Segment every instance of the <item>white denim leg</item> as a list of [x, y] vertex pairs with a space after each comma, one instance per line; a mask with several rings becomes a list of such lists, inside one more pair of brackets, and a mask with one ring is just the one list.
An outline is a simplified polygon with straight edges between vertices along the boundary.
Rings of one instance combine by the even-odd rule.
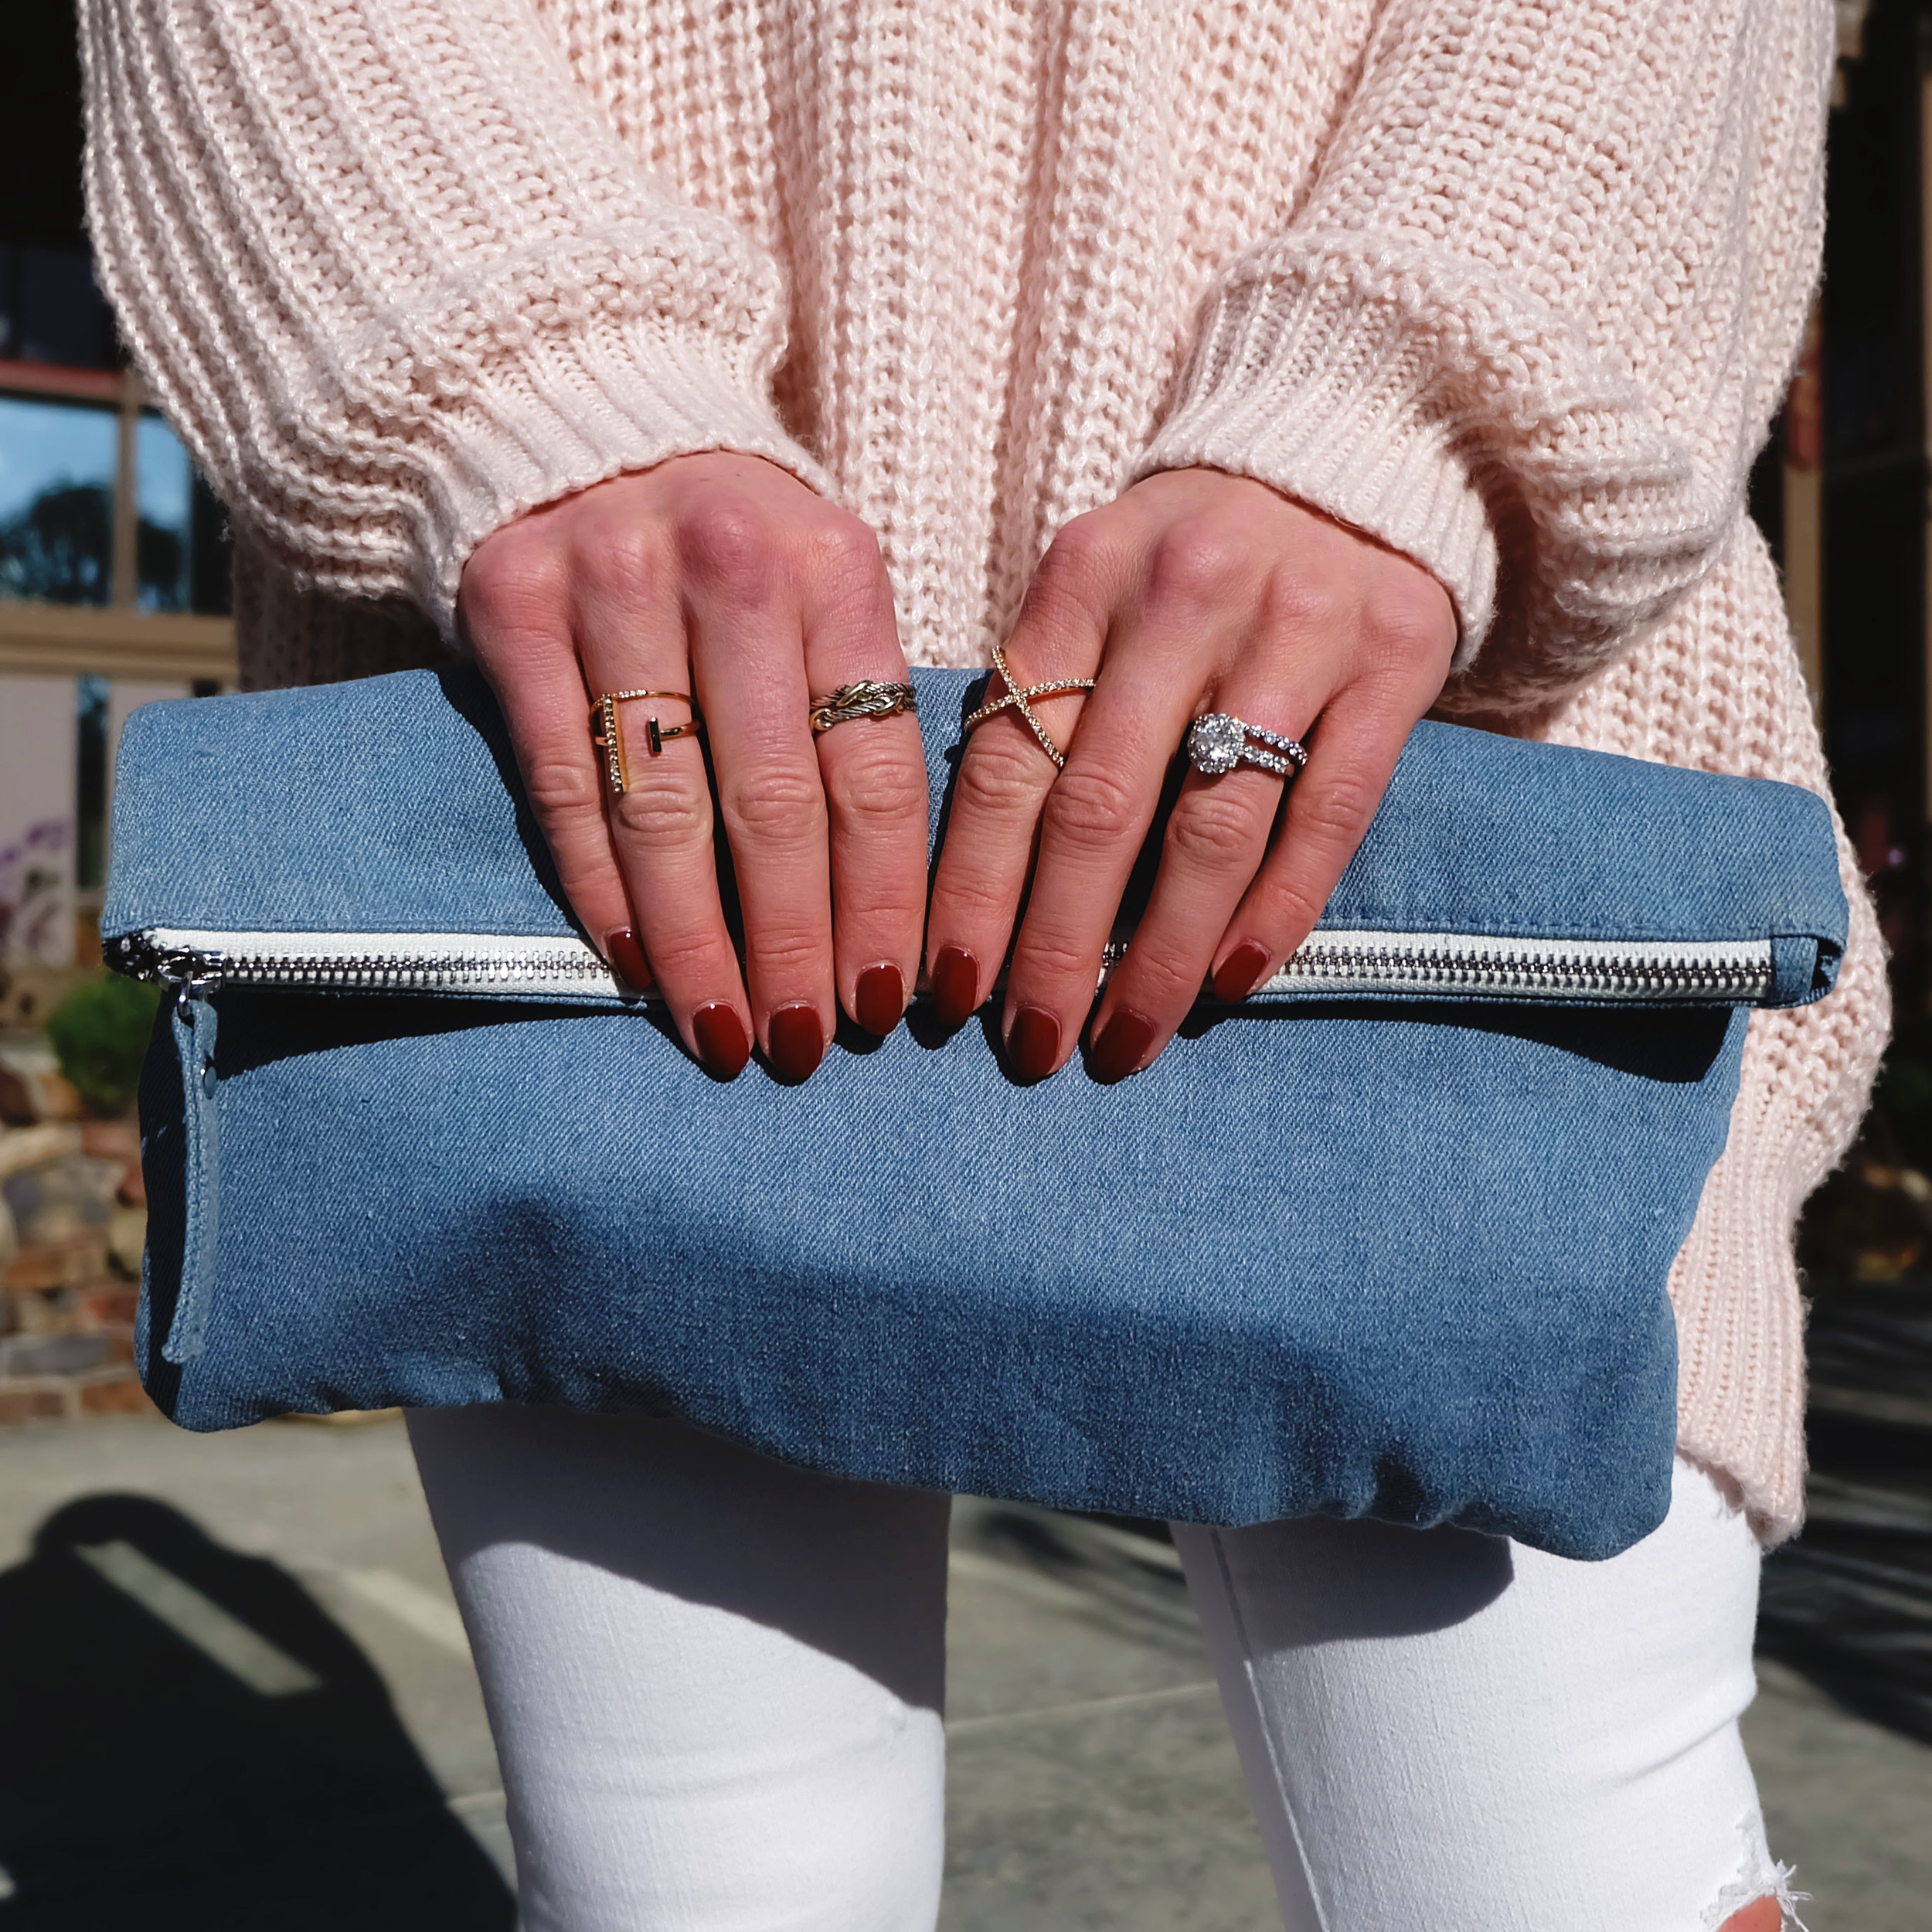
[[1640, 1546], [1603, 1564], [1572, 1563], [1472, 1533], [1315, 1519], [1227, 1531], [1176, 1525], [1175, 1534], [1210, 1645], [1291, 1932], [1711, 1932], [1738, 1906], [1783, 1885], [1764, 1849], [1754, 1787], [1736, 1726], [1756, 1688], [1750, 1663], [1760, 1553], [1747, 1524], [1702, 1472], [1679, 1463], [1668, 1521]]
[[477, 1408], [413, 1414], [410, 1436], [478, 1666], [506, 1784], [526, 1932], [930, 1932], [937, 1915], [943, 1842], [943, 1655], [948, 1499], [925, 1492], [839, 1482], [789, 1468], [679, 1426], [531, 1410]]

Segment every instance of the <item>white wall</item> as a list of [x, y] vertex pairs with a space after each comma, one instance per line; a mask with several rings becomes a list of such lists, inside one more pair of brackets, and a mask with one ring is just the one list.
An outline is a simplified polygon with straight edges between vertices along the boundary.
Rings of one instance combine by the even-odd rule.
[[[0, 675], [0, 908], [21, 889], [22, 875], [31, 868], [43, 881], [0, 949], [0, 956], [19, 963], [66, 964], [73, 958], [75, 832], [78, 705], [77, 681], [71, 679]], [[109, 688], [106, 731], [109, 791], [122, 728], [130, 712], [148, 702], [188, 695], [185, 683], [116, 681]], [[42, 828], [33, 849], [7, 862], [7, 850], [22, 847], [35, 827]]]
[[12, 925], [4, 942], [4, 957], [17, 963], [68, 964], [73, 957], [73, 885], [77, 701], [76, 682], [70, 678], [9, 677], [0, 680], [0, 919], [12, 901]]

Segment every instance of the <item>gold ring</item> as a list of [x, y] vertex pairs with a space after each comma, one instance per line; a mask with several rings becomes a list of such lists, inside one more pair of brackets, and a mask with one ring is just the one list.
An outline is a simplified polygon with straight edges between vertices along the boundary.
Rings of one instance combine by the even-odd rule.
[[629, 773], [624, 740], [617, 706], [623, 702], [642, 699], [673, 699], [690, 706], [692, 718], [685, 723], [665, 726], [654, 713], [647, 721], [647, 737], [650, 756], [660, 756], [664, 740], [700, 733], [703, 722], [691, 694], [682, 691], [632, 689], [600, 694], [591, 705], [592, 743], [603, 752], [606, 779], [614, 794], [622, 795], [629, 790]]
[[844, 723], [861, 719], [889, 717], [898, 714], [917, 715], [917, 690], [910, 682], [892, 682], [861, 680], [838, 686], [830, 695], [810, 699], [809, 722], [815, 736]]
[[1008, 688], [1000, 698], [983, 704], [963, 721], [962, 731], [969, 731], [998, 713], [1010, 708], [1016, 709], [1040, 745], [1059, 768], [1063, 769], [1067, 760], [1031, 708], [1030, 699], [1094, 689], [1096, 680], [1091, 678], [1051, 680], [1030, 686], [1021, 686], [1008, 665], [1002, 648], [995, 645], [992, 653], [994, 668]]

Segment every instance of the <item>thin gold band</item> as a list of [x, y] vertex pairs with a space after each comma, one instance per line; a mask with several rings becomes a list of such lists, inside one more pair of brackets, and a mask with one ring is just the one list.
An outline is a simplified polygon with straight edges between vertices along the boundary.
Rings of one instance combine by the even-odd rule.
[[671, 699], [689, 706], [692, 716], [688, 723], [665, 726], [654, 713], [647, 721], [647, 741], [651, 757], [661, 756], [663, 741], [685, 736], [697, 736], [702, 730], [702, 718], [690, 692], [670, 690], [630, 689], [599, 694], [590, 708], [593, 744], [603, 752], [605, 777], [614, 795], [623, 795], [629, 788], [629, 771], [624, 739], [617, 706], [623, 702], [642, 699]]

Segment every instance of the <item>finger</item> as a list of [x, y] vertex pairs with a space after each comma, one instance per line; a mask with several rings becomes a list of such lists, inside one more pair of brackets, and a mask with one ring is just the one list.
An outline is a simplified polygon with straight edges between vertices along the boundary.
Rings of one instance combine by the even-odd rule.
[[787, 1081], [806, 1079], [821, 1061], [836, 1022], [825, 792], [808, 724], [809, 700], [798, 613], [793, 597], [759, 571], [700, 571], [688, 610], [693, 676], [706, 722], [719, 808], [736, 876], [743, 920], [747, 975], [757, 1036], [775, 1072]]
[[[889, 717], [852, 719], [816, 735], [815, 748], [828, 811], [835, 975], [839, 1003], [862, 1027], [882, 1036], [897, 1026], [917, 978], [926, 897], [929, 794], [921, 736], [915, 716], [903, 713]], [[808, 621], [804, 641], [807, 679], [814, 699], [860, 681], [899, 684], [908, 676], [894, 624], [889, 587], [868, 536], [872, 570], [852, 573], [859, 587]]]
[[1413, 723], [1413, 712], [1372, 685], [1350, 686], [1327, 706], [1310, 744], [1308, 766], [1291, 787], [1280, 832], [1253, 883], [1242, 897], [1216, 949], [1213, 981], [1219, 998], [1239, 1000], [1267, 978], [1310, 934], [1376, 813]]
[[587, 702], [575, 643], [560, 614], [553, 629], [514, 630], [471, 614], [468, 637], [504, 717], [527, 797], [571, 910], [594, 945], [629, 985], [650, 976], [638, 956], [628, 964], [616, 955], [626, 951], [624, 936], [634, 931], [630, 903], [605, 819], [601, 772], [585, 717]]
[[[927, 971], [940, 1017], [947, 1025], [961, 1025], [989, 995], [1010, 941], [1032, 864], [1043, 808], [1060, 770], [1016, 709], [1009, 707], [978, 725], [966, 740], [935, 873], [927, 926]], [[1095, 570], [1080, 575], [1054, 563], [1071, 533], [1064, 533], [1043, 563], [1004, 655], [1024, 686], [1094, 676], [1100, 662], [1113, 587], [1107, 573]], [[1043, 727], [1063, 753], [1070, 750], [1085, 716], [1085, 693], [1029, 701]], [[1006, 688], [996, 674], [988, 689], [990, 698], [1004, 696]]]
[[[602, 767], [608, 844], [622, 875], [649, 973], [689, 1047], [707, 1068], [723, 1077], [733, 1077], [748, 1060], [752, 1036], [749, 1005], [718, 893], [711, 796], [699, 739], [687, 731], [662, 736], [692, 723], [693, 705], [675, 696], [627, 700], [615, 706], [626, 788], [613, 791]], [[682, 621], [674, 606], [660, 605], [646, 621], [594, 607], [584, 614], [580, 648], [591, 696], [620, 690], [691, 691], [691, 673]], [[659, 726], [654, 750], [651, 721]]]
[[1044, 1077], [1070, 1056], [1091, 1011], [1104, 953], [1132, 870], [1157, 809], [1171, 760], [1191, 717], [1200, 685], [1188, 665], [1213, 661], [1201, 642], [1165, 625], [1154, 628], [1132, 620], [1112, 638], [1096, 689], [1081, 719], [1080, 736], [1042, 809], [1037, 860], [1009, 975], [1005, 1015], [1007, 1049], [1015, 1070], [1027, 1078]]
[[[1124, 959], [1111, 977], [1093, 1023], [1090, 1071], [1101, 1082], [1115, 1082], [1152, 1063], [1199, 996], [1230, 917], [1265, 858], [1287, 781], [1267, 771], [1246, 764], [1216, 776], [1189, 772], [1168, 818], [1154, 889]], [[1293, 738], [1319, 706], [1307, 692], [1288, 696], [1298, 679], [1291, 666], [1270, 677], [1250, 675], [1216, 692], [1211, 708]]]

